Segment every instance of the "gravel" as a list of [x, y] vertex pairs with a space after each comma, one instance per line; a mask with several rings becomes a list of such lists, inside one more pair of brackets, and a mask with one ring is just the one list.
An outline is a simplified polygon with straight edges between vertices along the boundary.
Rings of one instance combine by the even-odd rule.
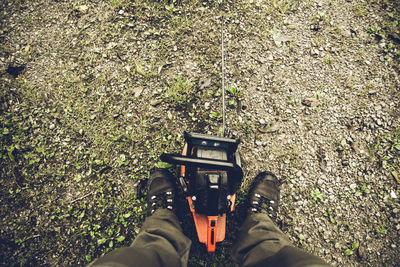
[[[225, 4], [227, 88], [243, 88], [236, 107], [228, 110], [229, 133], [242, 139], [240, 148], [246, 176], [242, 187], [243, 191], [259, 171], [270, 170], [281, 179], [281, 201], [279, 223], [295, 245], [314, 253], [333, 265], [346, 266], [399, 266], [400, 226], [399, 184], [392, 176], [393, 171], [400, 172], [397, 150], [392, 146], [400, 127], [399, 61], [395, 51], [400, 49], [394, 38], [372, 34], [367, 29], [373, 25], [382, 25], [386, 12], [380, 5], [362, 1], [230, 1]], [[84, 155], [84, 151], [96, 146], [101, 150], [103, 144], [93, 136], [109, 136], [121, 141], [135, 131], [143, 137], [123, 151], [116, 145], [108, 167], [101, 169], [99, 176], [118, 169], [116, 176], [120, 184], [132, 184], [131, 173], [147, 163], [152, 154], [144, 149], [145, 141], [156, 135], [158, 143], [167, 142], [156, 151], [179, 149], [177, 144], [171, 145], [166, 140], [180, 139], [183, 130], [217, 133], [220, 126], [218, 119], [210, 119], [210, 113], [220, 111], [220, 31], [219, 26], [221, 9], [216, 3], [190, 1], [177, 6], [177, 11], [169, 11], [156, 3], [119, 1], [122, 5], [114, 6], [106, 1], [87, 0], [75, 5], [66, 1], [21, 2], [20, 7], [13, 1], [2, 2], [0, 38], [4, 46], [0, 55], [1, 82], [9, 85], [16, 79], [27, 81], [27, 86], [12, 85], [10, 91], [26, 96], [28, 87], [40, 103], [35, 107], [42, 114], [40, 118], [33, 114], [27, 117], [35, 127], [31, 134], [35, 138], [39, 136], [63, 152], [54, 166], [70, 165]], [[61, 223], [55, 225], [49, 218], [51, 210], [88, 194], [83, 187], [72, 186], [73, 181], [84, 180], [91, 167], [84, 167], [64, 176], [69, 181], [63, 194], [56, 197], [50, 193], [58, 189], [40, 180], [42, 195], [32, 195], [27, 202], [13, 212], [3, 208], [1, 225], [2, 245], [17, 242], [5, 232], [22, 232], [29, 250], [40, 246], [47, 228], [53, 229], [50, 236], [62, 236], [66, 239], [74, 234]], [[34, 263], [83, 265], [89, 249], [85, 239], [76, 239], [61, 254], [56, 247], [39, 249], [27, 258]], [[179, 77], [192, 81], [197, 91], [186, 106], [179, 107], [165, 99], [165, 88]], [[1, 264], [22, 263], [23, 247], [17, 246], [3, 252]], [[19, 103], [2, 99], [1, 111], [18, 113]], [[93, 96], [91, 103], [82, 102], [83, 112], [68, 109], [80, 100], [81, 94]], [[28, 219], [31, 227], [8, 225], [17, 217]], [[18, 204], [6, 197], [8, 190], [2, 189], [2, 202], [12, 206]], [[1, 175], [1, 180], [14, 189], [17, 180]], [[14, 168], [10, 162], [2, 161], [2, 170], [7, 174]], [[101, 255], [107, 248], [99, 246], [93, 257]], [[89, 196], [88, 205], [99, 198], [99, 193]], [[64, 117], [72, 116], [74, 124], [64, 124]], [[52, 115], [52, 107], [62, 111], [58, 117]], [[45, 164], [33, 170], [33, 176], [38, 175]], [[169, 125], [169, 137], [160, 130]], [[234, 238], [230, 236], [224, 246], [229, 247]], [[31, 213], [40, 203], [40, 214]], [[126, 241], [131, 242], [135, 235], [134, 229], [132, 233]], [[124, 166], [125, 153], [131, 160]], [[213, 259], [204, 255], [210, 264]], [[367, 15], [356, 15], [363, 10]], [[321, 197], [315, 197], [318, 188]], [[79, 220], [71, 223], [79, 226]]]

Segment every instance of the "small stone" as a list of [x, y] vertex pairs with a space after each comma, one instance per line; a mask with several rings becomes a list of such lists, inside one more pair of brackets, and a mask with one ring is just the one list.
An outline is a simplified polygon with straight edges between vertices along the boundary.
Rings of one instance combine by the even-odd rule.
[[258, 130], [262, 133], [273, 133], [278, 131], [280, 127], [279, 126], [278, 124], [274, 124], [270, 126], [260, 127]]
[[343, 160], [342, 161], [342, 165], [345, 166], [349, 166], [349, 160], [345, 159]]
[[311, 55], [319, 55], [319, 51], [316, 49], [312, 49], [311, 51]]
[[79, 130], [79, 134], [82, 135], [84, 134], [84, 130], [82, 128]]
[[118, 14], [121, 15], [125, 14], [124, 13], [124, 10], [119, 10]]
[[390, 195], [392, 199], [396, 199], [397, 197], [397, 196], [394, 191], [391, 191]]
[[302, 100], [302, 104], [309, 107], [315, 107], [319, 105], [320, 103], [320, 101], [318, 99], [314, 98], [306, 98]]
[[199, 82], [199, 86], [200, 90], [204, 90], [202, 89], [209, 87], [211, 84], [211, 78], [203, 78], [205, 79], [200, 79]]
[[367, 255], [366, 254], [365, 247], [361, 245], [358, 247], [357, 253], [358, 251], [358, 256], [361, 258], [366, 258]]
[[204, 106], [207, 111], [210, 107], [210, 102], [205, 102], [204, 105]]
[[264, 119], [260, 119], [259, 122], [261, 125], [265, 125], [266, 123]]
[[400, 34], [398, 33], [391, 33], [393, 34], [389, 34], [388, 36], [390, 39], [398, 44], [400, 44]]
[[88, 9], [89, 9], [88, 6], [84, 5], [79, 5], [81, 6], [77, 6], [75, 9], [80, 12], [85, 13], [87, 13]]
[[162, 102], [162, 100], [160, 99], [154, 99], [150, 101], [150, 105], [155, 106], [156, 106]]
[[348, 187], [351, 187], [349, 188], [353, 190], [356, 189], [357, 185], [356, 184], [352, 184]]
[[55, 124], [51, 124], [49, 127], [51, 130], [55, 128]]

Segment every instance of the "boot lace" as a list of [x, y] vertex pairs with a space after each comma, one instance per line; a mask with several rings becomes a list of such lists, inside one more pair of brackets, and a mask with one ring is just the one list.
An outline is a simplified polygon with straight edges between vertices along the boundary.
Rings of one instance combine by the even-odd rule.
[[150, 209], [150, 214], [153, 214], [157, 209], [161, 208], [168, 209], [172, 211], [174, 207], [173, 206], [173, 201], [174, 203], [173, 196], [173, 195], [171, 191], [167, 191], [152, 196], [149, 201]]

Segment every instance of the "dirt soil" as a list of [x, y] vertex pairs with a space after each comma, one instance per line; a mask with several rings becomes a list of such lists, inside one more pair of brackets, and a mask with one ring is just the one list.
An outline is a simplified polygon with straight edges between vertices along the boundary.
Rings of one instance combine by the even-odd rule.
[[207, 254], [203, 246], [197, 243], [192, 221], [183, 209], [180, 215], [184, 230], [193, 240], [189, 266], [233, 266], [229, 253], [243, 215], [246, 190], [253, 177], [260, 171], [267, 170], [275, 172], [281, 182], [281, 202], [278, 223], [294, 244], [336, 266], [400, 266], [400, 89], [399, 61], [400, 53], [400, 4], [395, 0], [311, 0], [177, 1], [113, 0], [5, 0], [0, 3], [1, 28], [0, 33], [0, 145], [0, 265], [84, 265], [115, 248], [129, 245], [135, 238], [145, 217], [146, 205], [143, 188], [153, 166], [163, 167], [158, 158], [163, 152], [176, 153], [183, 148], [183, 131], [191, 131], [212, 134], [221, 133], [221, 20], [225, 21], [226, 69], [229, 135], [242, 138], [240, 148], [245, 176], [238, 198], [238, 212], [229, 217], [227, 237], [214, 254]]

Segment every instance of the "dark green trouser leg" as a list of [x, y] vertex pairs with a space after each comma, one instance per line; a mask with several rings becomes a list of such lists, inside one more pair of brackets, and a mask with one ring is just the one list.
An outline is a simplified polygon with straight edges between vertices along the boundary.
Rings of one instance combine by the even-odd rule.
[[130, 247], [126, 247], [117, 249], [97, 260], [91, 266], [138, 266], [142, 267], [173, 266], [186, 266], [187, 264], [191, 242], [183, 233], [177, 217], [173, 212], [166, 209], [161, 209], [156, 211], [153, 215], [147, 218], [144, 223], [139, 234]]
[[293, 247], [288, 239], [285, 235], [266, 214], [253, 214], [248, 216], [239, 231], [238, 237], [232, 251], [232, 258], [239, 266], [283, 266], [290, 267], [305, 266], [329, 266], [319, 258], [294, 247]]

